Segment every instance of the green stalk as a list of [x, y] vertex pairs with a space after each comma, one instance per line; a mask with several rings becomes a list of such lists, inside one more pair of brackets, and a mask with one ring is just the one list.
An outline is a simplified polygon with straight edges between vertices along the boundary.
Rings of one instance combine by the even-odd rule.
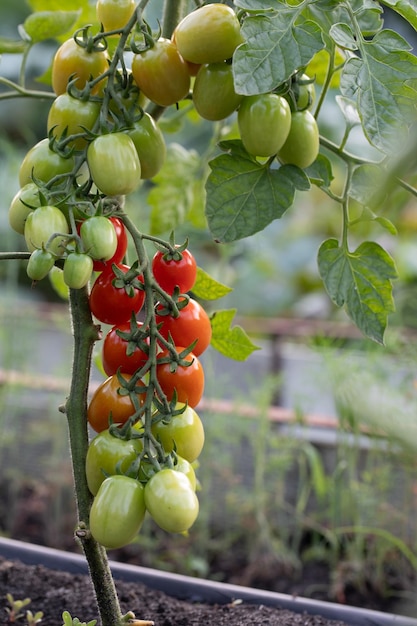
[[99, 335], [98, 327], [94, 325], [89, 307], [87, 289], [70, 290], [70, 310], [72, 322], [74, 347], [71, 389], [65, 408], [69, 431], [69, 435], [78, 517], [78, 527], [75, 534], [82, 544], [94, 589], [102, 626], [120, 626], [123, 622], [119, 603], [105, 549], [93, 539], [88, 529], [90, 505], [93, 499], [88, 488], [85, 470], [85, 463], [88, 446], [87, 411], [88, 388], [90, 375], [93, 346]]
[[163, 12], [162, 17], [162, 31], [161, 33], [162, 37], [171, 38], [173, 32], [175, 28], [179, 22], [184, 16], [185, 11], [186, 7], [186, 2], [183, 0], [164, 0]]

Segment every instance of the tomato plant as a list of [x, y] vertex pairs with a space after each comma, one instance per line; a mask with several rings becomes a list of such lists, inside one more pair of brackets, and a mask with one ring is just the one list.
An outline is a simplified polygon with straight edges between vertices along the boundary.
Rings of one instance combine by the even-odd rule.
[[139, 186], [141, 173], [139, 158], [133, 140], [122, 131], [98, 136], [89, 144], [87, 152], [87, 160], [92, 180], [99, 190], [104, 194], [110, 196], [129, 194]]
[[[164, 350], [158, 355], [157, 374], [157, 378], [162, 389], [170, 401], [173, 399], [176, 393], [176, 399], [180, 402], [186, 403], [193, 408], [198, 405], [202, 397], [204, 389], [204, 370], [198, 358], [191, 352], [184, 357], [184, 364], [180, 364], [170, 359], [170, 354], [169, 350]], [[176, 346], [176, 350], [179, 354], [185, 349], [183, 346]]]
[[103, 270], [96, 279], [92, 287], [89, 299], [90, 308], [93, 315], [100, 321], [104, 323], [114, 325], [128, 321], [133, 313], [137, 314], [143, 307], [145, 296], [141, 286], [143, 282], [143, 278], [127, 265], [119, 263], [107, 269]]
[[169, 39], [160, 38], [148, 49], [135, 55], [132, 62], [132, 73], [135, 81], [140, 89], [152, 102], [165, 107], [175, 104], [187, 96], [190, 88], [190, 77], [187, 65], [174, 44]]
[[90, 513], [90, 530], [92, 535], [100, 544], [109, 549], [121, 548], [131, 543], [139, 531], [144, 519], [145, 511], [144, 489], [140, 482], [132, 478], [121, 475], [115, 475], [107, 478], [101, 485], [93, 501]]
[[191, 290], [195, 283], [197, 272], [197, 266], [195, 258], [189, 250], [185, 250], [173, 252], [157, 250], [152, 260], [152, 270], [155, 278], [159, 285], [167, 292], [172, 294], [176, 286], [182, 294]]
[[156, 312], [156, 320], [160, 327], [160, 333], [167, 341], [170, 335], [175, 344], [189, 346], [194, 343], [192, 349], [194, 356], [199, 356], [206, 350], [210, 343], [212, 334], [211, 322], [205, 310], [200, 303], [190, 297], [184, 307], [184, 298], [180, 298], [178, 302], [180, 306], [178, 316], [169, 313], [164, 305], [158, 305]]
[[176, 403], [174, 414], [165, 420], [163, 416], [157, 415], [152, 426], [152, 432], [162, 443], [166, 452], [171, 452], [174, 448], [178, 455], [191, 463], [195, 461], [199, 456], [203, 448], [205, 436], [203, 424], [198, 414], [190, 405], [186, 405], [182, 403]]
[[141, 322], [134, 321], [133, 328], [131, 322], [121, 323], [111, 328], [104, 339], [102, 351], [102, 362], [103, 368], [108, 376], [115, 374], [119, 368], [125, 373], [132, 374], [137, 370], [141, 368], [147, 363], [149, 354], [149, 337]]
[[180, 533], [188, 531], [197, 518], [199, 509], [199, 505], [197, 497], [193, 488], [188, 478], [183, 472], [172, 469], [166, 468], [153, 475], [147, 483], [144, 491], [146, 508], [154, 520], [160, 527], [168, 532], [175, 533]]
[[[89, 403], [87, 413], [87, 418], [90, 425], [96, 432], [100, 432], [108, 428], [111, 418], [112, 423], [123, 425], [129, 418], [135, 414], [135, 408], [129, 393], [123, 387], [118, 375], [116, 374], [107, 379], [99, 385], [93, 394]], [[145, 400], [146, 387], [140, 380], [135, 386], [135, 390], [131, 392], [136, 398], [140, 406]], [[130, 380], [131, 376], [122, 372], [121, 374], [122, 378], [126, 383]]]
[[242, 38], [239, 21], [233, 9], [224, 4], [212, 3], [201, 7], [190, 13], [177, 25], [174, 34], [174, 41], [180, 53], [187, 61], [198, 64], [217, 63], [231, 58], [237, 46], [243, 42]]

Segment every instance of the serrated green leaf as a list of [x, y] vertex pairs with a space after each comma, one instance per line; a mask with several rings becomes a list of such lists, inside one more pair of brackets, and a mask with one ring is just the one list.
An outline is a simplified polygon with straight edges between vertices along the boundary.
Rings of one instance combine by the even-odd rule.
[[361, 40], [359, 47], [361, 58], [353, 57], [346, 62], [341, 79], [341, 93], [349, 98], [355, 98], [365, 134], [372, 145], [384, 152], [391, 153], [394, 147], [399, 147], [408, 133], [408, 125], [417, 96], [417, 57], [410, 53], [408, 44], [400, 35], [390, 30], [383, 30], [370, 41]]
[[381, 0], [381, 4], [385, 5], [389, 7], [400, 15], [409, 22], [410, 25], [417, 31], [417, 6], [414, 0]]
[[[174, 230], [179, 225], [184, 222], [195, 201], [195, 193], [198, 188], [194, 185], [200, 163], [199, 157], [196, 151], [188, 150], [179, 144], [173, 143], [168, 146], [165, 162], [161, 170], [152, 180], [154, 184], [148, 195], [148, 202], [152, 208], [150, 221], [151, 233], [155, 235]], [[203, 197], [200, 204], [204, 204]]]
[[277, 13], [270, 16], [258, 15], [246, 18], [242, 26], [242, 31], [245, 41], [234, 53], [233, 68], [236, 92], [246, 95], [265, 93], [272, 90], [289, 78], [291, 74], [299, 68], [308, 64], [314, 54], [324, 46], [320, 29], [317, 23], [305, 19], [300, 13], [300, 8], [284, 6]]
[[[78, 18], [73, 26], [70, 30], [60, 35], [56, 36], [56, 39], [61, 42], [69, 37], [79, 28], [83, 27], [87, 24], [91, 24], [93, 32], [98, 32], [100, 28], [97, 18], [96, 13], [95, 3], [90, 3], [89, 0], [65, 0], [65, 11], [80, 11]], [[40, 12], [44, 11], [59, 12], [63, 10], [63, 4], [62, 0], [28, 0], [29, 5], [34, 12]]]
[[69, 32], [75, 25], [81, 14], [81, 10], [73, 11], [61, 11], [41, 11], [30, 14], [26, 19], [23, 25], [24, 30], [32, 41], [34, 43], [57, 37]]
[[368, 163], [357, 166], [353, 172], [350, 186], [348, 191], [349, 196], [361, 204], [371, 207], [375, 207], [383, 202], [386, 193], [385, 184], [387, 177], [387, 173], [380, 167], [374, 164]]
[[365, 207], [359, 220], [357, 221], [373, 221], [379, 224], [383, 228], [393, 235], [397, 235], [398, 232], [394, 224], [387, 218], [381, 216], [377, 216], [373, 211]]
[[244, 9], [247, 11], [267, 11], [276, 10], [276, 4], [283, 4], [282, 0], [235, 0], [234, 3], [237, 7]]
[[225, 296], [233, 290], [232, 288], [220, 283], [199, 267], [197, 269], [197, 276], [196, 281], [192, 289], [193, 294], [197, 297], [206, 300], [215, 300]]
[[372, 242], [364, 242], [353, 252], [349, 252], [345, 247], [339, 247], [338, 241], [334, 239], [329, 239], [322, 244], [319, 250], [318, 257], [319, 271], [329, 296], [336, 305], [340, 307], [345, 306], [346, 312], [362, 332], [368, 337], [382, 344], [388, 316], [394, 310], [391, 281], [397, 277], [397, 273], [393, 259], [379, 244]]
[[28, 43], [22, 40], [13, 40], [6, 37], [0, 37], [0, 54], [7, 53], [15, 53], [19, 54], [23, 53], [28, 45]]
[[304, 170], [308, 177], [311, 183], [316, 185], [316, 186], [328, 188], [333, 180], [332, 166], [330, 160], [320, 153], [317, 158], [313, 164]]
[[333, 24], [329, 32], [333, 40], [340, 48], [349, 50], [354, 51], [358, 49], [357, 43], [353, 33], [349, 25], [344, 23]]
[[243, 361], [247, 359], [253, 351], [257, 350], [260, 348], [253, 344], [244, 330], [239, 325], [231, 326], [236, 313], [236, 309], [216, 311], [211, 317], [212, 333], [211, 345], [223, 355], [238, 361]]
[[209, 228], [215, 240], [226, 243], [247, 237], [262, 230], [275, 219], [280, 218], [293, 203], [296, 189], [307, 190], [311, 187], [309, 181], [304, 171], [288, 164], [278, 169], [272, 169], [255, 161], [236, 156], [225, 154], [217, 157], [210, 162], [211, 172], [206, 183], [206, 215]]

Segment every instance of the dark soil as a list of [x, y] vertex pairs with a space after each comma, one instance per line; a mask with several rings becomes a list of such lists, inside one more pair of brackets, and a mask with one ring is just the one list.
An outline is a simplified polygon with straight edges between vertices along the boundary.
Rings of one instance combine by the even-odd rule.
[[[238, 602], [225, 605], [207, 605], [182, 601], [139, 584], [116, 581], [120, 601], [123, 612], [133, 611], [137, 618], [154, 621], [155, 626], [198, 626], [202, 625], [229, 626], [268, 626], [346, 626], [343, 622], [326, 619], [322, 617], [296, 613], [277, 608], [260, 605], [256, 606]], [[24, 612], [29, 608], [33, 613], [43, 611], [42, 626], [63, 626], [62, 614], [65, 609], [74, 617], [78, 617], [82, 622], [98, 618], [89, 577], [48, 570], [42, 566], [29, 566], [19, 563], [5, 560], [0, 557], [0, 625], [4, 626], [14, 623], [8, 619], [6, 594], [11, 593], [15, 600], [27, 598], [32, 600]]]

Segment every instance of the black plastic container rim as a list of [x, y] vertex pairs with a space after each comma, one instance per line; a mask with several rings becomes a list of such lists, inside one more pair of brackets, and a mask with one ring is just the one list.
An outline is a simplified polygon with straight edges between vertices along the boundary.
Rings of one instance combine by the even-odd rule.
[[[168, 595], [184, 600], [209, 604], [226, 604], [239, 599], [247, 604], [266, 605], [312, 615], [320, 615], [324, 618], [343, 621], [349, 626], [417, 626], [417, 619], [410, 617], [397, 615], [300, 597], [213, 581], [126, 564], [110, 560], [111, 571], [116, 579], [132, 582], [139, 582], [153, 589], [165, 592]], [[0, 555], [6, 559], [20, 561], [28, 565], [42, 565], [50, 569], [77, 574], [88, 574], [86, 559], [81, 555], [0, 537]]]

